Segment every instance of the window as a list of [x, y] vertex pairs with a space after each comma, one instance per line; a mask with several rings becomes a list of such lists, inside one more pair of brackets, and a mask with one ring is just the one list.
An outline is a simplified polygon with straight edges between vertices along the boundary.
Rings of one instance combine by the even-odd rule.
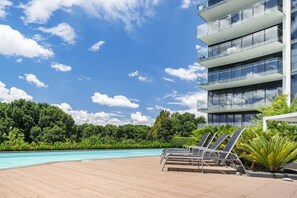
[[253, 65], [254, 72], [254, 76], [255, 75], [265, 72], [265, 62], [263, 61], [256, 63]]
[[295, 43], [294, 45], [293, 43], [291, 50], [292, 50], [291, 53], [292, 59], [291, 57], [292, 71], [297, 71], [297, 43]]
[[291, 19], [291, 38], [292, 40], [297, 39], [297, 11], [293, 13], [292, 12]]
[[265, 8], [263, 3], [261, 2], [256, 3], [253, 7], [254, 11], [254, 17], [256, 17], [264, 14], [264, 12]]
[[230, 27], [231, 23], [231, 20], [229, 16], [227, 16], [225, 17], [220, 19], [220, 30], [222, 30]]
[[266, 29], [265, 32], [265, 41], [274, 41], [278, 39], [278, 27], [271, 27], [273, 28]]
[[293, 9], [297, 8], [297, 0], [291, 0], [291, 8]]
[[248, 20], [248, 19], [252, 18], [253, 14], [253, 8], [252, 7], [247, 9], [246, 9], [242, 11], [242, 18], [243, 22], [244, 20]]
[[231, 24], [233, 25], [238, 23], [238, 21], [239, 23], [241, 19], [240, 18], [240, 14], [238, 13], [234, 13], [236, 14], [232, 14], [231, 17]]
[[291, 79], [291, 96], [292, 96], [291, 100], [293, 101], [293, 100], [297, 95], [297, 75], [293, 75]]
[[265, 38], [264, 31], [259, 31], [261, 32], [254, 33], [253, 37], [254, 35], [254, 45], [256, 45], [264, 42], [265, 40]]
[[253, 36], [251, 35], [247, 36], [246, 36], [242, 38], [242, 48], [248, 48], [253, 45]]

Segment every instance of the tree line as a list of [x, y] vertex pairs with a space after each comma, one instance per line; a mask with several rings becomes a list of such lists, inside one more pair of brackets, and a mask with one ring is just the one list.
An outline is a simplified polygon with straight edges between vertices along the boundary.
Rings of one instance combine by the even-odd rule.
[[57, 107], [44, 103], [37, 103], [21, 99], [8, 103], [0, 103], [0, 144], [10, 145], [21, 144], [38, 144], [43, 143], [49, 145], [60, 143], [75, 144], [84, 143], [86, 149], [88, 145], [109, 144], [116, 144], [123, 141], [132, 143], [149, 142], [155, 141], [163, 143], [171, 143], [174, 136], [183, 136], [187, 137], [192, 135], [193, 130], [197, 129], [197, 124], [205, 122], [205, 117], [200, 117], [196, 118], [194, 114], [186, 113], [172, 113], [162, 110], [158, 116], [153, 126], [127, 124], [122, 126], [108, 125], [103, 126], [90, 124], [77, 125], [72, 117]]

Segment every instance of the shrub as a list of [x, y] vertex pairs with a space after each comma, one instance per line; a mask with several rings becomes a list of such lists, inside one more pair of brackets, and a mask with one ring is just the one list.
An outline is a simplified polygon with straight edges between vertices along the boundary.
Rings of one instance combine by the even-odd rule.
[[261, 165], [266, 168], [267, 171], [274, 172], [278, 171], [285, 165], [297, 159], [297, 142], [291, 141], [287, 138], [283, 137], [278, 134], [269, 135], [269, 133], [263, 133], [261, 134], [257, 134], [255, 138], [249, 139], [248, 141], [240, 143], [240, 146], [244, 151], [241, 156], [251, 162], [257, 164]]

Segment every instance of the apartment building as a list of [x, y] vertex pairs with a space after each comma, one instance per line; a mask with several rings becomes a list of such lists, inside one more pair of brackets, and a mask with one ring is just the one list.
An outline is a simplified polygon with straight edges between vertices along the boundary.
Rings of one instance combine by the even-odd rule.
[[198, 6], [199, 14], [206, 22], [198, 27], [198, 38], [205, 43], [207, 50], [200, 50], [198, 59], [200, 64], [208, 69], [208, 77], [207, 82], [199, 82], [198, 86], [208, 91], [207, 101], [197, 99], [198, 111], [204, 112], [208, 114], [208, 125], [222, 125], [229, 124], [239, 126], [246, 126], [251, 124], [254, 116], [256, 116], [258, 108], [269, 105], [271, 100], [279, 94], [284, 93], [289, 95], [288, 104], [297, 94], [297, 0], [203, 0]]

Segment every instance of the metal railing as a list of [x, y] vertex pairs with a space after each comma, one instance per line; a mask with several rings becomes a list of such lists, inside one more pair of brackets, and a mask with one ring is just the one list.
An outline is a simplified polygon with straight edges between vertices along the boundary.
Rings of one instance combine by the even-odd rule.
[[197, 34], [198, 38], [199, 38], [219, 32], [243, 23], [249, 20], [254, 19], [260, 16], [262, 16], [275, 10], [281, 10], [281, 6], [279, 5], [278, 0], [264, 0], [266, 1], [258, 2], [247, 8], [238, 12], [231, 14], [230, 14], [219, 19], [208, 23], [203, 24], [197, 27]]
[[200, 85], [205, 86], [213, 84], [224, 83], [248, 79], [261, 76], [265, 76], [278, 73], [282, 75], [282, 60], [279, 58], [271, 58], [273, 59], [269, 59], [249, 64], [238, 67], [222, 70], [214, 72], [208, 72], [208, 81], [199, 83], [199, 80], [198, 83]]
[[[277, 27], [279, 26], [276, 26], [269, 28], [249, 35], [244, 37], [227, 42], [221, 44], [208, 47], [208, 50], [204, 50], [200, 50], [198, 53], [198, 57], [200, 61], [202, 61], [216, 58], [234, 54], [241, 52], [258, 47], [271, 43], [275, 42], [277, 41], [282, 42], [282, 34], [281, 29]], [[206, 52], [204, 51], [207, 51], [207, 54], [203, 54]]]

